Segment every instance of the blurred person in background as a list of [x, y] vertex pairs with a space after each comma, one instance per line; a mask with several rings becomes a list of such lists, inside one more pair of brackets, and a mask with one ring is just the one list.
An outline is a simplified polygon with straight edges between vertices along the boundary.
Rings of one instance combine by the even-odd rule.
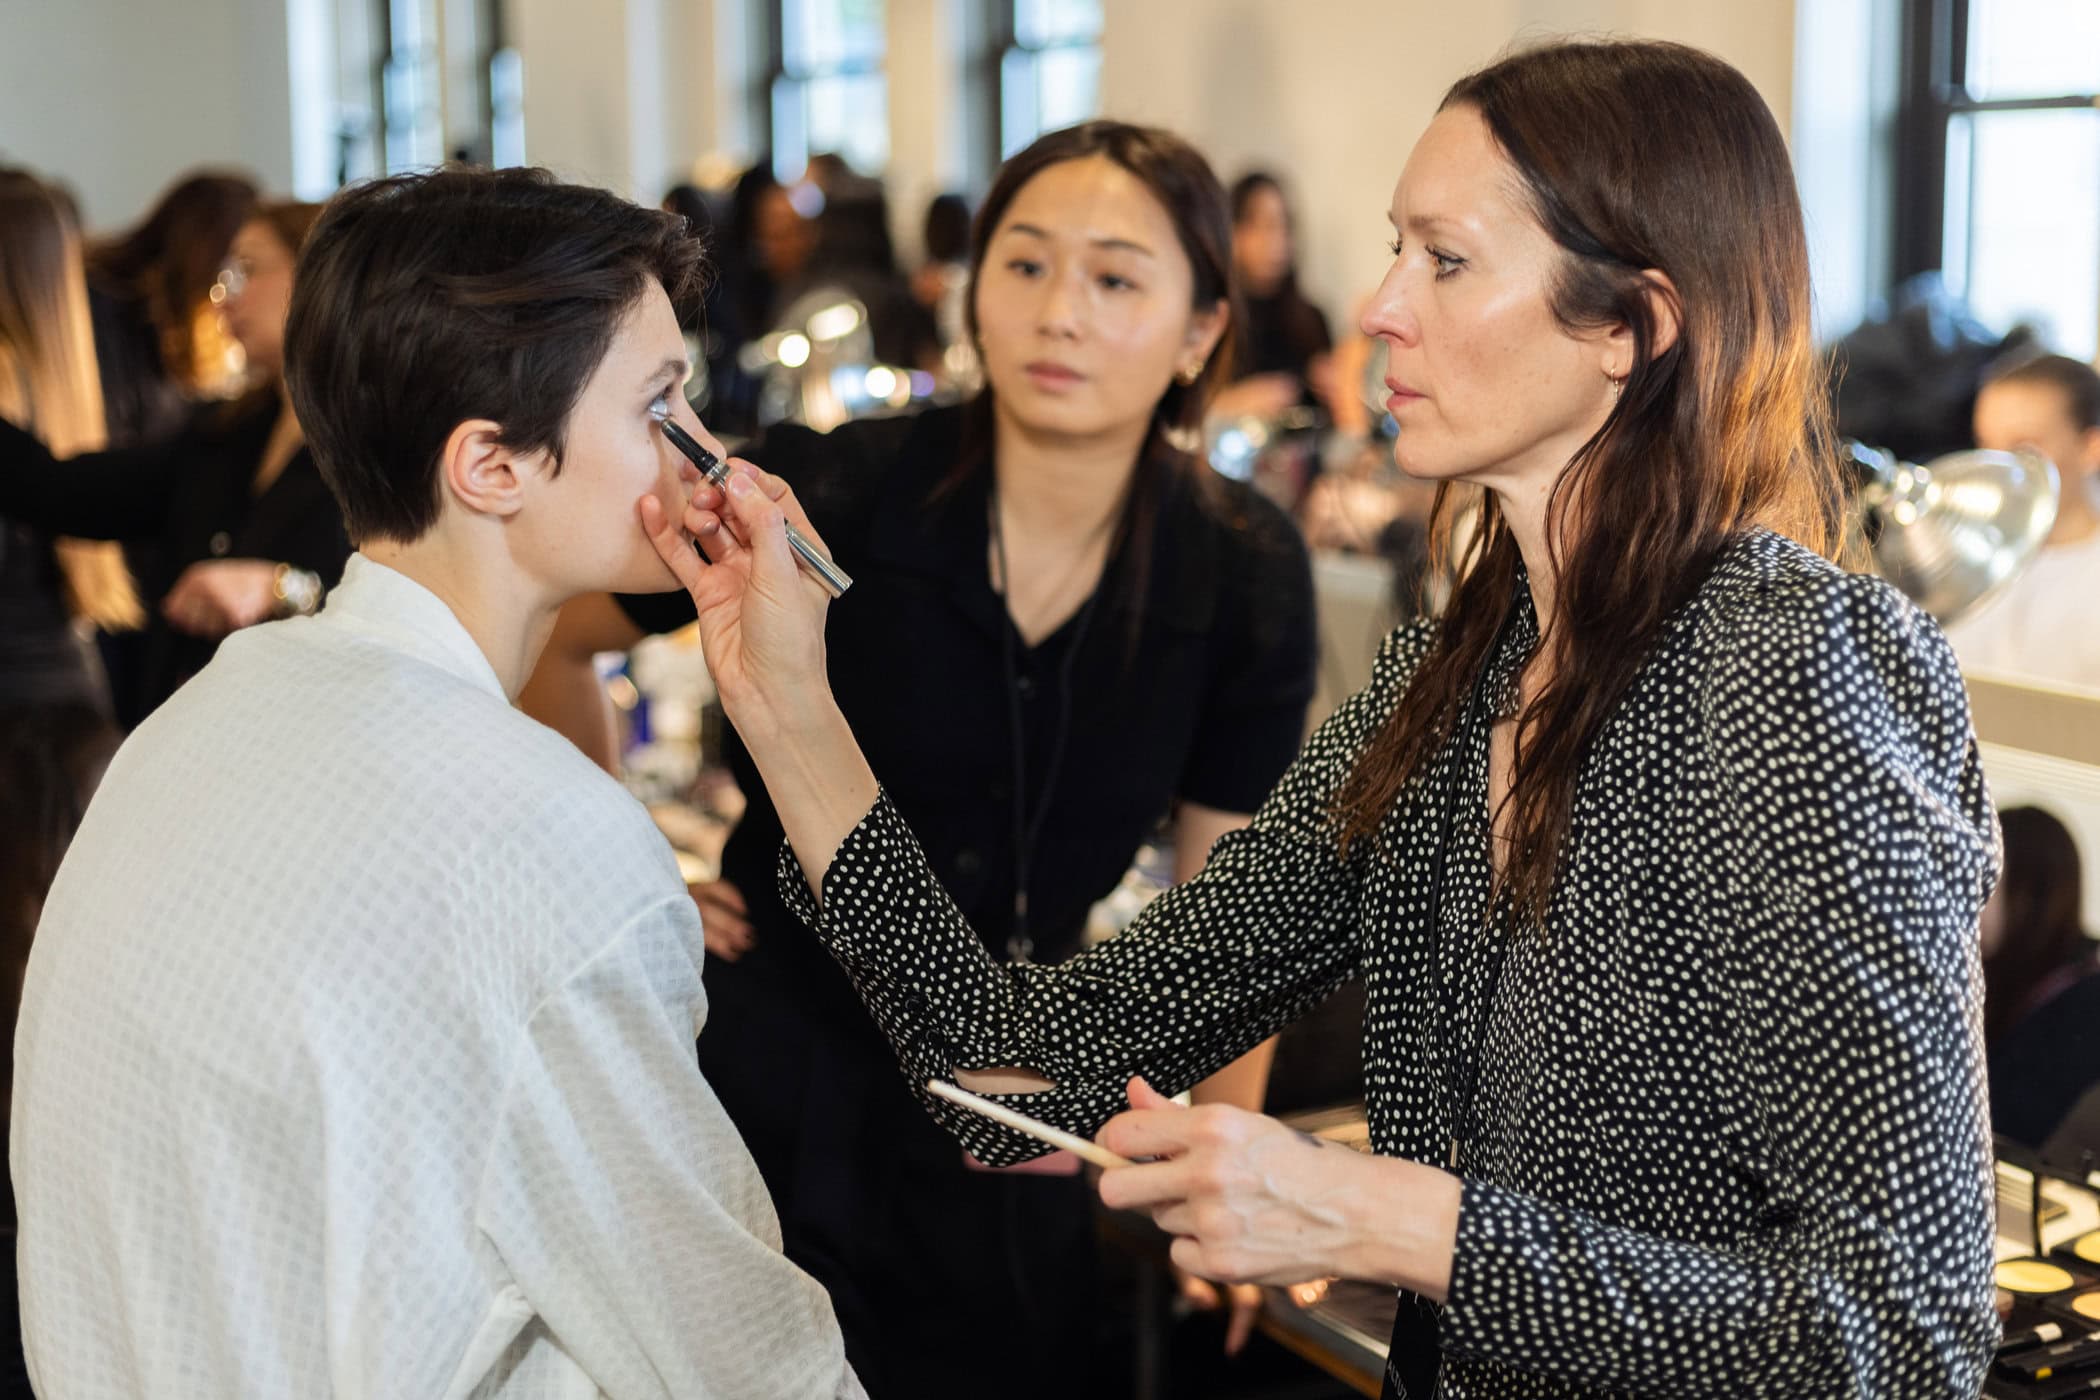
[[759, 337], [774, 328], [784, 289], [799, 281], [815, 247], [817, 234], [814, 222], [798, 208], [792, 193], [774, 177], [770, 157], [765, 157], [747, 169], [732, 188], [729, 242], [744, 271], [740, 284], [732, 288], [740, 328], [747, 339]]
[[[239, 392], [240, 349], [230, 338], [214, 295], [234, 237], [254, 212], [260, 191], [245, 175], [206, 170], [178, 179], [132, 229], [88, 245], [88, 293], [110, 448], [130, 448], [169, 441], [188, 427], [200, 403]], [[97, 638], [119, 724], [128, 729], [144, 716], [137, 699], [143, 691], [149, 639], [143, 631], [102, 629]], [[126, 562], [135, 577], [155, 576], [161, 567], [150, 542], [137, 539], [122, 546]]]
[[[5, 1040], [0, 1052], [0, 1103], [11, 1097], [13, 1029], [30, 947], [48, 888], [117, 740], [98, 661], [85, 633], [88, 626], [136, 627], [144, 616], [116, 546], [55, 539], [45, 531], [0, 514], [0, 951], [4, 959]], [[106, 429], [79, 237], [68, 200], [27, 171], [0, 168], [0, 418], [35, 436], [53, 455], [63, 459], [102, 447]], [[0, 1395], [27, 1394], [13, 1295], [14, 1203], [9, 1192], [0, 1228], [5, 1234], [5, 1295], [0, 1297]]]
[[242, 175], [203, 171], [178, 180], [132, 230], [92, 244], [88, 252], [88, 283], [110, 446], [119, 448], [165, 440], [186, 428], [197, 399], [225, 387], [225, 338], [210, 296], [236, 235], [253, 214], [259, 195], [254, 183]]
[[[32, 437], [54, 458], [73, 458], [105, 447], [106, 429], [78, 231], [56, 193], [27, 171], [0, 169], [0, 417]], [[107, 698], [98, 668], [75, 623], [118, 629], [136, 628], [145, 616], [119, 553], [113, 545], [56, 539], [33, 524], [6, 518], [0, 545], [0, 698], [11, 703], [82, 703], [107, 711]]]
[[798, 277], [787, 283], [780, 299], [783, 308], [821, 290], [835, 289], [851, 295], [865, 307], [875, 360], [884, 364], [931, 370], [938, 368], [941, 347], [932, 313], [916, 300], [898, 265], [890, 229], [887, 197], [880, 182], [840, 167], [829, 171], [823, 188], [823, 206], [815, 221], [816, 242]]
[[[1078, 952], [1089, 908], [1116, 887], [1164, 814], [1175, 812], [1175, 877], [1192, 874], [1220, 834], [1241, 827], [1298, 746], [1315, 678], [1312, 584], [1305, 548], [1282, 511], [1177, 446], [1230, 368], [1230, 230], [1224, 194], [1200, 153], [1170, 132], [1101, 121], [1046, 135], [1003, 167], [972, 235], [971, 329], [988, 385], [965, 405], [845, 424], [827, 435], [778, 425], [746, 454], [793, 484], [854, 584], [832, 611], [827, 644], [831, 682], [953, 894], [1001, 961], [1056, 964]], [[695, 888], [709, 954], [710, 1023], [698, 1041], [701, 1065], [751, 1149], [779, 1206], [787, 1254], [829, 1287], [856, 1368], [876, 1399], [1085, 1393], [1100, 1286], [1090, 1193], [1074, 1156], [996, 1172], [969, 1158], [921, 1110], [843, 972], [783, 903], [775, 877], [784, 833], [740, 739], [729, 758], [749, 805], [723, 851], [721, 879]], [[585, 598], [566, 608], [521, 704], [616, 770], [609, 719], [590, 658], [693, 621], [690, 597]], [[1262, 1045], [1195, 1090], [1199, 1100], [1259, 1107], [1271, 1049]], [[1233, 1288], [1229, 1345], [1243, 1345], [1261, 1295]], [[1186, 1275], [1185, 1297], [1217, 1308], [1221, 1290]]]
[[741, 253], [723, 233], [713, 198], [697, 186], [683, 182], [669, 189], [659, 207], [684, 219], [687, 232], [701, 244], [709, 264], [704, 290], [693, 306], [682, 311], [688, 322], [684, 327], [697, 375], [686, 385], [686, 396], [697, 412], [706, 412], [717, 431], [740, 435], [750, 431], [749, 415], [757, 388], [737, 367], [737, 353], [745, 339], [733, 290], [745, 275]]
[[151, 566], [136, 579], [148, 611], [144, 657], [134, 693], [117, 699], [142, 718], [209, 660], [221, 637], [267, 618], [314, 610], [351, 552], [340, 514], [309, 454], [281, 383], [282, 347], [297, 251], [318, 212], [318, 205], [270, 201], [239, 229], [221, 282], [227, 325], [244, 350], [254, 386], [237, 401], [203, 410], [189, 430], [163, 443], [84, 455], [62, 463], [33, 435], [0, 425], [0, 512], [48, 531], [94, 539], [146, 542]]
[[1213, 411], [1215, 415], [1273, 417], [1299, 404], [1325, 406], [1332, 395], [1332, 336], [1325, 315], [1298, 289], [1292, 215], [1276, 177], [1258, 170], [1241, 177], [1231, 189], [1233, 264], [1246, 314], [1244, 334], [1238, 338], [1231, 384], [1221, 393]]
[[1986, 991], [1983, 1009], [1993, 1131], [2035, 1149], [2047, 1142], [2079, 1099], [2100, 1082], [2100, 962], [2081, 918], [2083, 891], [2080, 854], [2069, 829], [2049, 811], [2026, 805], [2001, 811], [2005, 870], [1979, 921]]
[[967, 302], [971, 216], [968, 202], [958, 193], [942, 193], [929, 202], [922, 229], [923, 261], [911, 277], [913, 296], [932, 316], [943, 349], [967, 340]]
[[1988, 377], [1976, 400], [1973, 421], [1977, 447], [2003, 451], [2033, 449], [2055, 464], [2060, 490], [2057, 519], [2040, 552], [2005, 586], [1947, 630], [1964, 670], [2000, 674], [2045, 684], [2070, 685], [2100, 691], [2100, 627], [2094, 623], [2094, 599], [2100, 596], [2100, 371], [2063, 355], [2043, 355], [2018, 361]]

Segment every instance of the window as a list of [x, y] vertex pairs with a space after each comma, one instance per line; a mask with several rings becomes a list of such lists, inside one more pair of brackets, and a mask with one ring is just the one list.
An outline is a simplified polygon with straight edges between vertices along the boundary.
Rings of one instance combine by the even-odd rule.
[[1897, 190], [1896, 271], [1899, 276], [1937, 266], [1982, 322], [2001, 331], [2022, 320], [2036, 325], [2052, 348], [2088, 361], [2100, 353], [2100, 7], [2091, 0], [1908, 0], [1903, 112]]
[[1004, 160], [1043, 134], [1098, 115], [1103, 14], [1101, 0], [1001, 0], [1007, 23], [998, 71], [998, 150]]
[[[325, 189], [376, 176], [433, 167], [453, 157], [495, 166], [524, 164], [521, 59], [503, 38], [504, 0], [346, 0], [329, 5], [334, 33], [333, 72], [318, 72], [309, 79], [332, 87], [334, 161]], [[322, 181], [301, 182], [302, 191], [323, 193]]]
[[775, 171], [784, 181], [799, 178], [812, 154], [837, 153], [862, 174], [880, 174], [888, 160], [888, 109], [883, 65], [886, 48], [884, 0], [777, 0], [772, 12], [774, 26], [768, 112]]
[[426, 168], [440, 164], [446, 157], [441, 81], [442, 66], [437, 17], [432, 0], [390, 0], [384, 12], [386, 48], [381, 77], [384, 162], [388, 174]]

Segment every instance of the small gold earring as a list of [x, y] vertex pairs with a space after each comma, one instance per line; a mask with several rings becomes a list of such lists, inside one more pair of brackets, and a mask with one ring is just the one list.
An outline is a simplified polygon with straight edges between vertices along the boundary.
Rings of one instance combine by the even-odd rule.
[[1202, 363], [1184, 366], [1177, 374], [1177, 379], [1184, 387], [1192, 386], [1201, 375], [1204, 367]]

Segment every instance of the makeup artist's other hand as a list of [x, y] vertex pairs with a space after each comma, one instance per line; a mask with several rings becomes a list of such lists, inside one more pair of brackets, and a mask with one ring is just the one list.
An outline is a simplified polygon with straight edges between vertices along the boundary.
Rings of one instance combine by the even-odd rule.
[[276, 565], [268, 561], [245, 559], [202, 560], [187, 567], [161, 602], [161, 610], [175, 629], [196, 636], [215, 639], [271, 618], [277, 603], [275, 591]]
[[1174, 1238], [1170, 1258], [1180, 1268], [1213, 1280], [1287, 1285], [1333, 1276], [1392, 1282], [1440, 1300], [1448, 1288], [1460, 1193], [1458, 1179], [1415, 1163], [1363, 1154], [1301, 1134], [1272, 1118], [1219, 1103], [1181, 1109], [1139, 1078], [1128, 1086], [1132, 1109], [1105, 1123], [1096, 1140], [1137, 1164], [1105, 1171], [1099, 1181], [1100, 1198], [1111, 1208], [1146, 1210]]
[[718, 879], [689, 885], [688, 889], [701, 914], [704, 946], [709, 954], [725, 962], [735, 962], [755, 944], [755, 937], [744, 898], [736, 886], [727, 880]]
[[640, 518], [656, 549], [695, 601], [703, 651], [726, 711], [740, 729], [765, 724], [820, 695], [828, 698], [823, 631], [828, 598], [821, 584], [800, 569], [786, 541], [784, 526], [790, 521], [814, 544], [823, 545], [786, 483], [741, 460], [732, 460], [728, 492], [702, 483], [678, 520], [669, 519], [664, 504], [652, 495], [639, 501]]
[[1229, 1307], [1223, 1350], [1227, 1357], [1237, 1356], [1251, 1336], [1263, 1306], [1263, 1291], [1259, 1285], [1250, 1283], [1217, 1284], [1172, 1265], [1180, 1297], [1195, 1311], [1210, 1312]]

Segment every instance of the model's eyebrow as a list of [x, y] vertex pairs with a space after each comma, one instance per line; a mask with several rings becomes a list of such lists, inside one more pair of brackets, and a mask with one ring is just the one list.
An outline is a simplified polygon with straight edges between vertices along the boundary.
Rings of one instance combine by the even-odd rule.
[[[1128, 239], [1112, 237], [1099, 237], [1088, 240], [1092, 246], [1107, 250], [1126, 251], [1150, 258], [1157, 256], [1153, 249], [1141, 243]], [[1031, 235], [1048, 241], [1052, 236], [1040, 227], [1024, 223], [1016, 223], [1009, 226], [1007, 232]]]
[[668, 357], [641, 383], [644, 389], [655, 387], [668, 382], [677, 382], [687, 371], [689, 363], [682, 357]]
[[1434, 215], [1409, 215], [1405, 222], [1406, 228], [1419, 234], [1426, 234], [1441, 231], [1452, 231], [1457, 227], [1442, 216]]

